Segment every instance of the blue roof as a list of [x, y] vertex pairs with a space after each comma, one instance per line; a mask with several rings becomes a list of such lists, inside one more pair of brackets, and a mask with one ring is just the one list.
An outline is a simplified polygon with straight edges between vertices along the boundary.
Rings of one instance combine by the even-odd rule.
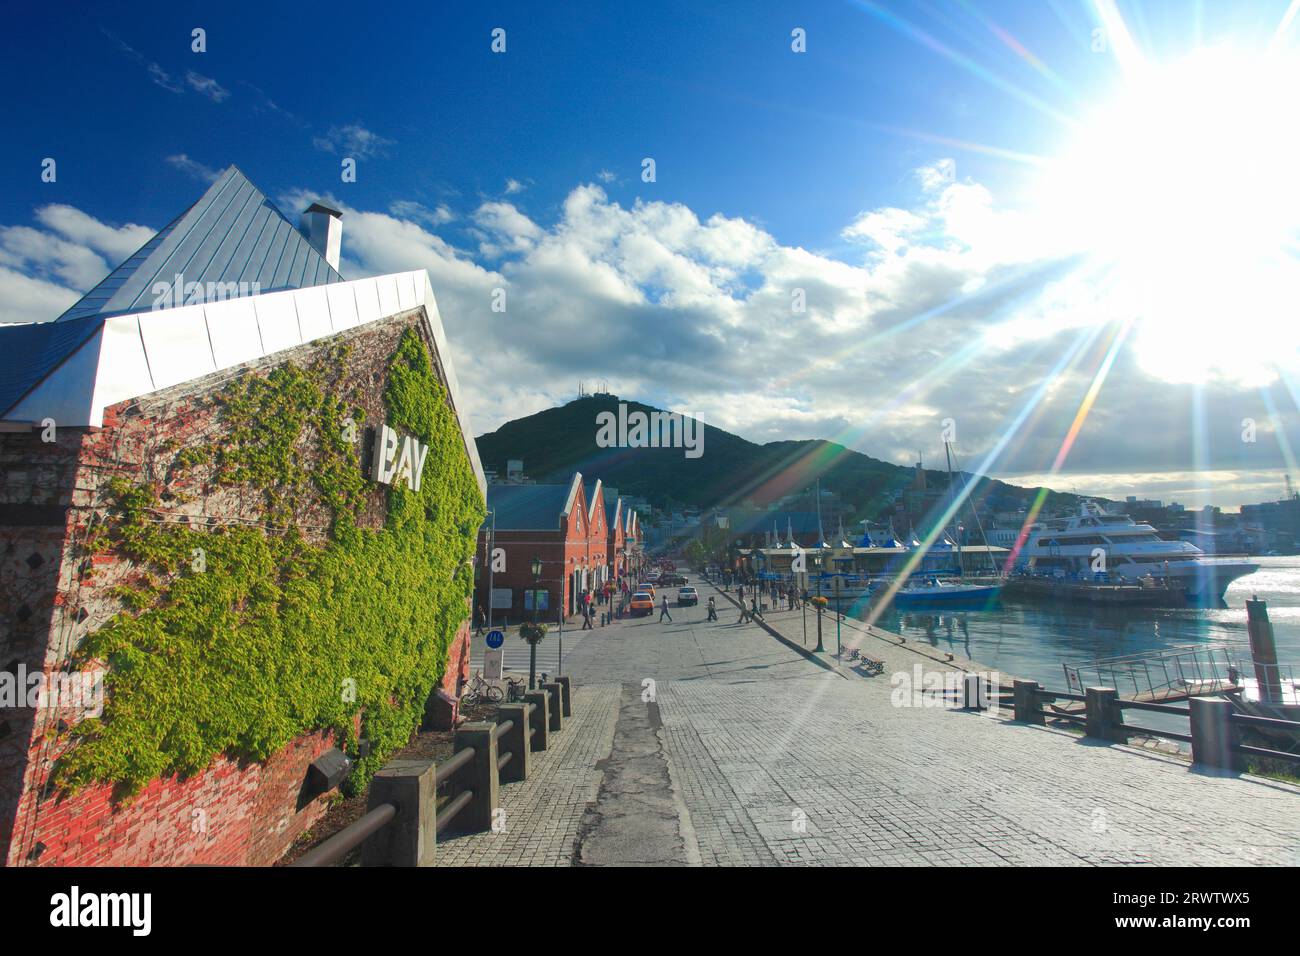
[[343, 281], [341, 276], [297, 229], [237, 167], [231, 165], [192, 207], [185, 211], [112, 272], [57, 320], [66, 321], [88, 315], [121, 313], [149, 309], [155, 298], [153, 287], [158, 282], [173, 283], [178, 275], [187, 283], [246, 283], [261, 293]]
[[488, 485], [487, 506], [495, 513], [495, 530], [558, 530], [560, 526], [560, 516], [567, 505], [571, 484], [531, 484], [527, 485]]
[[[246, 291], [251, 294], [340, 282], [344, 279], [237, 167], [230, 166], [195, 204], [166, 226], [54, 322], [0, 324], [0, 417], [9, 412], [25, 395], [93, 336], [108, 315], [147, 310], [153, 306], [155, 282], [174, 283], [179, 274], [185, 283], [248, 283]], [[227, 285], [223, 297], [244, 293]]]
[[784, 538], [788, 528], [797, 536], [816, 535], [819, 529], [817, 512], [792, 511], [751, 512], [747, 513], [733, 513], [730, 518], [730, 526], [735, 534], [749, 534], [771, 532], [775, 524], [778, 534]]
[[103, 317], [92, 316], [65, 322], [49, 322], [14, 325], [0, 324], [0, 415], [8, 411], [52, 370], [93, 336], [103, 321]]

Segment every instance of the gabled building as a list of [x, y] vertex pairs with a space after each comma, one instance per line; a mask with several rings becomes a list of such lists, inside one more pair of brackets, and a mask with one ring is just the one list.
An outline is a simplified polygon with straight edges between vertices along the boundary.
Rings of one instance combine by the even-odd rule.
[[475, 604], [486, 613], [489, 607], [489, 587], [493, 623], [512, 623], [532, 619], [554, 623], [561, 611], [566, 618], [578, 610], [578, 597], [587, 586], [591, 575], [589, 507], [581, 473], [576, 473], [567, 484], [494, 484], [487, 486], [488, 519], [479, 532], [479, 554], [484, 555], [477, 578]]
[[423, 269], [348, 281], [338, 271], [343, 218], [317, 202], [293, 225], [241, 171], [231, 166], [189, 207], [62, 315], [49, 322], [0, 327], [0, 694], [18, 672], [77, 694], [52, 693], [0, 710], [0, 859], [9, 865], [270, 864], [322, 815], [330, 795], [309, 789], [309, 764], [338, 750], [362, 783], [388, 754], [357, 749], [378, 720], [386, 738], [420, 725], [423, 698], [467, 672], [473, 535], [484, 509], [485, 484], [429, 278]]
[[609, 579], [617, 588], [626, 573], [626, 566], [623, 499], [619, 497], [616, 490], [606, 488], [605, 493], [605, 511], [607, 532], [606, 549], [608, 560]]

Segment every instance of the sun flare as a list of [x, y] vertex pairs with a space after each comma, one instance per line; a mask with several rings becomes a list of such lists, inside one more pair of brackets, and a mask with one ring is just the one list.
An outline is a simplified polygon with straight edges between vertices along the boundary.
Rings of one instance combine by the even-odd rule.
[[1203, 49], [1167, 67], [1142, 63], [1130, 70], [1118, 95], [1086, 118], [1062, 155], [1044, 177], [1041, 204], [1047, 230], [1061, 248], [1089, 256], [1091, 269], [1101, 265], [1107, 276], [1105, 300], [1114, 319], [1136, 318], [1135, 345], [1141, 364], [1166, 380], [1199, 381], [1214, 373], [1240, 380], [1267, 381], [1275, 365], [1295, 365], [1300, 309], [1300, 119], [1294, 96], [1300, 88], [1300, 59], [1279, 55], [1252, 56], [1226, 48]]

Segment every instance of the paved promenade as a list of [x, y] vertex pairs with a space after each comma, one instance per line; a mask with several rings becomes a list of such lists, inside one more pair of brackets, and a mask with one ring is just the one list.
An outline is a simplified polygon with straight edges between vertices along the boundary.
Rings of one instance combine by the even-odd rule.
[[[1300, 789], [1253, 778], [1208, 776], [1191, 770], [1186, 761], [1129, 748], [1096, 744], [1064, 732], [1018, 725], [1000, 717], [891, 703], [891, 674], [953, 670], [934, 650], [859, 636], [864, 650], [887, 663], [885, 675], [868, 678], [846, 668], [825, 669], [755, 625], [737, 626], [737, 611], [719, 595], [720, 624], [704, 624], [704, 608], [673, 609], [673, 623], [644, 618], [599, 629], [565, 652], [565, 669], [575, 681], [574, 717], [546, 752], [536, 756], [528, 783], [503, 787], [504, 831], [452, 838], [438, 848], [442, 864], [843, 865], [1113, 865], [1300, 865]], [[799, 612], [779, 612], [768, 619], [797, 645], [802, 635]], [[832, 622], [825, 646], [835, 648]]]

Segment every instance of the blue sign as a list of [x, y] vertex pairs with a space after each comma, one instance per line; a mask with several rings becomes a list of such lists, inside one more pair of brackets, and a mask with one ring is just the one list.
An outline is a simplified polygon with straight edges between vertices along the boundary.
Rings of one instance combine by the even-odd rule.
[[505, 636], [503, 631], [494, 629], [486, 634], [486, 645], [492, 649], [497, 649], [501, 648], [504, 642]]

